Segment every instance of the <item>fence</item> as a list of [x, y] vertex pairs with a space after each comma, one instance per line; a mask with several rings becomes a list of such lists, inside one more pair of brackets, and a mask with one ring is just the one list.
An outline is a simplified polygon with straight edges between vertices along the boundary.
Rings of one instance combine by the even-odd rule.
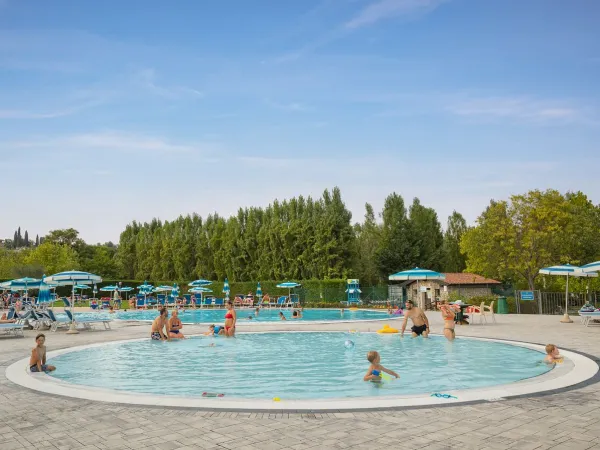
[[[566, 299], [565, 292], [551, 292], [529, 291], [516, 291], [517, 298], [522, 300], [517, 301], [517, 312], [523, 314], [563, 315], [565, 312]], [[567, 313], [571, 314], [575, 314], [580, 310], [582, 306], [588, 302], [597, 305], [598, 300], [600, 300], [600, 292], [580, 293], [569, 293]], [[522, 294], [529, 292], [533, 293], [533, 298], [529, 300], [524, 300]]]

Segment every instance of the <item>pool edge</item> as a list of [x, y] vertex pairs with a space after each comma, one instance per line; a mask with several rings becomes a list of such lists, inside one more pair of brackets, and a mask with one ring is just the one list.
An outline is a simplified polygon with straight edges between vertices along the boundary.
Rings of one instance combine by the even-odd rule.
[[[12, 363], [6, 370], [6, 376], [9, 381], [42, 394], [53, 396], [68, 397], [75, 400], [92, 401], [136, 407], [163, 408], [205, 411], [223, 411], [247, 413], [333, 413], [378, 411], [466, 405], [509, 399], [543, 396], [581, 388], [600, 381], [600, 369], [597, 358], [577, 351], [564, 349], [563, 354], [574, 363], [570, 370], [561, 370], [561, 366], [538, 376], [505, 385], [497, 385], [484, 388], [453, 391], [447, 391], [459, 399], [441, 399], [422, 394], [403, 396], [318, 399], [288, 400], [278, 401], [236, 398], [214, 399], [177, 397], [135, 393], [71, 384], [43, 374], [31, 374], [26, 369], [28, 358], [24, 358]], [[60, 349], [48, 353], [49, 357], [84, 349], [113, 344], [145, 340], [148, 338], [141, 338], [91, 344]], [[464, 339], [490, 341], [529, 348], [535, 350], [543, 350], [543, 345], [535, 343], [502, 339], [471, 337], [460, 337]], [[317, 331], [278, 331], [283, 332], [319, 332]], [[557, 376], [556, 369], [561, 372]]]

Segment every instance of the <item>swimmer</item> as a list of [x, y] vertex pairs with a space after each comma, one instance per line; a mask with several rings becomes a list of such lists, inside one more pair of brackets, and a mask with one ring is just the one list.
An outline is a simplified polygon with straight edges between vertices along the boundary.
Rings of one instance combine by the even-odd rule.
[[345, 311], [344, 308], [341, 308], [340, 313], [343, 315]]
[[255, 316], [258, 316], [260, 311], [260, 309], [258, 306], [255, 310]]
[[114, 314], [115, 312], [113, 306], [111, 306], [113, 305], [109, 306], [109, 314]]
[[384, 372], [395, 377], [396, 379], [400, 376], [395, 372], [386, 368], [380, 364], [380, 354], [376, 351], [369, 351], [367, 355], [367, 359], [371, 364], [366, 375], [364, 376], [363, 381], [371, 381], [377, 383], [381, 383], [381, 377], [380, 373]]
[[287, 320], [284, 314], [282, 314], [284, 313], [280, 311], [279, 314], [280, 320], [285, 321]]
[[294, 310], [292, 314], [292, 319], [299, 319], [300, 317], [299, 312], [295, 310]]
[[406, 310], [404, 320], [402, 325], [401, 334], [402, 338], [406, 328], [409, 317], [412, 321], [413, 325], [411, 329], [413, 338], [422, 335], [427, 338], [430, 331], [429, 323], [427, 317], [421, 308], [414, 306], [412, 300], [406, 300]]
[[56, 367], [51, 365], [46, 365], [46, 355], [45, 338], [45, 334], [38, 334], [35, 339], [36, 343], [36, 347], [32, 349], [29, 366], [30, 366], [30, 372], [43, 372], [47, 373], [56, 370]]
[[169, 320], [168, 323], [169, 337], [176, 339], [184, 339], [184, 335], [181, 331], [183, 325], [181, 321], [178, 317], [178, 313], [177, 309], [172, 311], [172, 316]]
[[545, 363], [549, 364], [562, 363], [563, 361], [563, 357], [559, 354], [559, 350], [557, 346], [553, 344], [548, 344], [545, 348], [547, 355], [544, 360]]
[[234, 337], [235, 333], [235, 326], [237, 318], [236, 313], [234, 309], [233, 302], [229, 299], [226, 304], [227, 310], [225, 317], [225, 322], [224, 326], [225, 330], [225, 335], [229, 337]]
[[454, 309], [457, 307], [454, 305], [449, 305], [445, 299], [440, 305], [440, 309], [444, 323], [444, 335], [448, 341], [453, 341], [455, 338], [455, 313]]
[[151, 340], [170, 340], [169, 334], [166, 331], [168, 323], [168, 314], [167, 310], [164, 306], [160, 311], [160, 315], [153, 321], [151, 331]]
[[248, 318], [248, 320], [252, 320], [253, 319], [252, 315], [249, 315]]
[[217, 335], [224, 335], [225, 331], [223, 327], [221, 326], [216, 326], [213, 324], [211, 324], [207, 332], [206, 332], [202, 334], [206, 336]]

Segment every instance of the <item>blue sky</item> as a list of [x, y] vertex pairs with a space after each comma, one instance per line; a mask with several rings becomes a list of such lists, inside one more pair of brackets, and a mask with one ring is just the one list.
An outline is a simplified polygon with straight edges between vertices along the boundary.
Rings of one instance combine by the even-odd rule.
[[600, 202], [600, 30], [597, 25], [600, 3], [594, 0], [502, 0], [429, 0], [177, 1], [141, 0], [89, 2], [74, 0], [0, 0], [0, 166], [2, 170], [0, 237], [10, 237], [17, 225], [41, 235], [52, 229], [75, 226], [89, 242], [114, 240], [130, 220], [172, 219], [181, 214], [234, 213], [239, 206], [265, 206], [274, 199], [302, 195], [319, 196], [324, 189], [338, 185], [356, 221], [363, 219], [365, 201], [380, 209], [387, 194], [399, 191], [409, 203], [415, 196], [436, 209], [443, 224], [454, 208], [472, 222], [490, 201], [534, 188], [585, 191], [596, 203]]

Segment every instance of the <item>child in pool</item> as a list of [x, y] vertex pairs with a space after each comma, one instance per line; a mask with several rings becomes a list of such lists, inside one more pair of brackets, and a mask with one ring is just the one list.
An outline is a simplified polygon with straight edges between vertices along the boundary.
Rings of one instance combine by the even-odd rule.
[[284, 316], [283, 312], [280, 311], [279, 314], [280, 320], [281, 320], [285, 321], [286, 319], [285, 314]]
[[381, 372], [384, 372], [395, 377], [395, 378], [399, 378], [399, 375], [395, 372], [391, 370], [386, 368], [380, 364], [380, 354], [376, 351], [369, 351], [367, 355], [367, 359], [371, 364], [367, 373], [362, 380], [367, 381], [371, 381], [377, 383], [381, 383]]
[[207, 332], [206, 332], [202, 334], [206, 336], [219, 335], [223, 335], [224, 333], [224, 327], [220, 326], [216, 326], [212, 323], [209, 327]]
[[545, 348], [547, 355], [544, 360], [544, 362], [548, 364], [561, 363], [563, 362], [563, 357], [559, 354], [559, 350], [557, 346], [553, 344], [548, 344]]

